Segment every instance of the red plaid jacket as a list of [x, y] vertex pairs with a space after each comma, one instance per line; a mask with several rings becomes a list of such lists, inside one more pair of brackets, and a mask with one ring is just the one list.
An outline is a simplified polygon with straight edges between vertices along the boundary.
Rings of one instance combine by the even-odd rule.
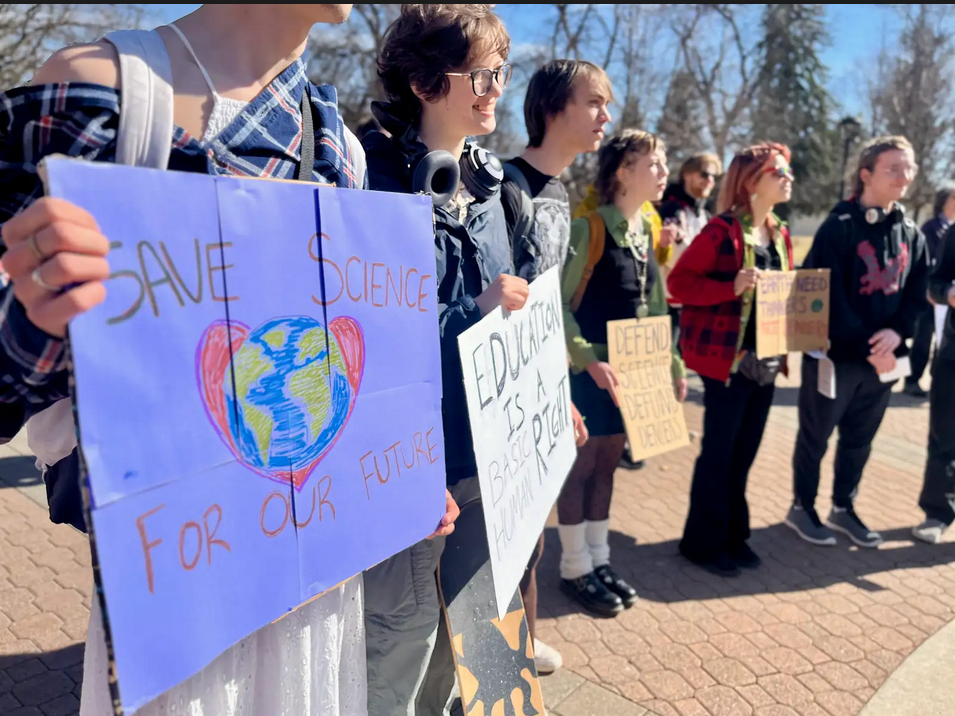
[[[734, 282], [736, 275], [743, 267], [744, 243], [742, 227], [739, 220], [730, 212], [713, 218], [685, 250], [668, 277], [668, 287], [674, 302], [683, 304], [680, 325], [680, 347], [687, 367], [706, 377], [722, 381], [728, 380], [738, 350], [741, 326], [742, 298], [735, 295]], [[793, 256], [791, 239], [787, 228], [781, 227], [787, 253], [786, 269], [792, 270]]]

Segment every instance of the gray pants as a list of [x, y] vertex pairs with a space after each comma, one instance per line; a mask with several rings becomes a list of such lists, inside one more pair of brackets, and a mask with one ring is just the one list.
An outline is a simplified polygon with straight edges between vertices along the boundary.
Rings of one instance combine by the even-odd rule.
[[[444, 549], [445, 538], [422, 541], [364, 572], [366, 642], [369, 716], [444, 716], [454, 687], [455, 674], [445, 616], [438, 595], [436, 571]], [[477, 477], [464, 480], [449, 489], [460, 506], [480, 495]]]

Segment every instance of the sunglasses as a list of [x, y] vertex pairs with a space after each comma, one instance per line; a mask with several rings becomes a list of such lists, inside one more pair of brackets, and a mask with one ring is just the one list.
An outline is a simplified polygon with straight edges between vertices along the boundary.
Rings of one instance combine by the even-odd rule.
[[716, 173], [705, 171], [700, 171], [699, 174], [703, 180], [707, 181], [711, 179], [715, 180], [719, 177]]
[[492, 86], [492, 81], [497, 81], [502, 90], [507, 87], [512, 75], [512, 66], [506, 63], [499, 68], [495, 70], [485, 68], [477, 69], [468, 73], [446, 72], [446, 76], [465, 77], [470, 77], [472, 86], [473, 93], [478, 97], [483, 97], [489, 92]]
[[764, 173], [773, 175], [779, 178], [784, 178], [793, 181], [795, 177], [790, 166], [780, 167], [773, 166], [765, 169]]

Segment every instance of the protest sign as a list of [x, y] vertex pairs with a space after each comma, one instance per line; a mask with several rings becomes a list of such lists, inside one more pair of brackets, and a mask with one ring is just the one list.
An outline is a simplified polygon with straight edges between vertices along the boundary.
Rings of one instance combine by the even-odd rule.
[[672, 377], [672, 333], [669, 315], [649, 318], [608, 321], [608, 340], [609, 362], [619, 379], [619, 401], [632, 458], [640, 461], [690, 444], [682, 406], [677, 402]]
[[70, 327], [80, 444], [88, 469], [90, 517], [122, 708], [129, 713], [200, 670], [232, 644], [312, 598], [429, 535], [445, 512], [445, 483], [432, 216], [430, 198], [319, 187], [308, 184], [211, 177], [60, 159], [48, 162], [48, 192], [88, 209], [112, 244], [106, 302], [75, 319]]
[[458, 338], [489, 545], [498, 616], [503, 618], [576, 455], [558, 271], [555, 266], [531, 283], [528, 300], [523, 309], [507, 313], [498, 307]]
[[829, 319], [829, 269], [800, 269], [795, 271], [777, 272], [762, 272], [757, 281], [755, 310], [757, 343], [756, 347], [757, 357], [761, 359], [784, 355], [790, 352], [805, 352], [828, 349]]

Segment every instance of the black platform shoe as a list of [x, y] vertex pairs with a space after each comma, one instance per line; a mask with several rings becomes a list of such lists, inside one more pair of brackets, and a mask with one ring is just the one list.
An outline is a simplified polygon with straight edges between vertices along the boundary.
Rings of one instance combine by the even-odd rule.
[[630, 608], [639, 600], [639, 596], [634, 588], [621, 578], [614, 572], [609, 564], [595, 568], [594, 572], [599, 580], [611, 591], [619, 597], [626, 608]]
[[561, 579], [560, 588], [563, 593], [576, 601], [589, 611], [600, 616], [611, 618], [623, 611], [625, 607], [620, 597], [601, 582], [595, 573], [591, 573], [575, 579]]

